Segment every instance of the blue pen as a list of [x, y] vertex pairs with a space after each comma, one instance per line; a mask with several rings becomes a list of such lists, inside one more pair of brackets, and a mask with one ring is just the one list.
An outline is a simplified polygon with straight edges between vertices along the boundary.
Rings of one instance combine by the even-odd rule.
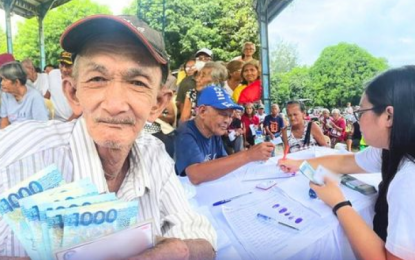
[[215, 202], [214, 204], [213, 202], [213, 206], [218, 206], [229, 202], [233, 200], [241, 197], [247, 195], [251, 194], [254, 192], [250, 192], [242, 194], [241, 194], [227, 199]]
[[257, 216], [258, 219], [262, 221], [264, 221], [268, 223], [276, 224], [284, 226], [295, 230], [299, 231], [299, 229], [295, 227], [285, 223], [277, 221], [277, 220], [271, 217], [264, 215], [260, 213], [258, 213]]

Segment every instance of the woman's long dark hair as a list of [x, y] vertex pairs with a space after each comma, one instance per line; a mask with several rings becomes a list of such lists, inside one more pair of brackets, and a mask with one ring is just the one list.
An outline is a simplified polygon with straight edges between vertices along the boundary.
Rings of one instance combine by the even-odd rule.
[[388, 215], [387, 193], [390, 184], [399, 169], [401, 163], [405, 158], [415, 163], [415, 66], [406, 66], [389, 70], [374, 78], [366, 87], [365, 93], [369, 101], [374, 107], [374, 112], [378, 115], [384, 113], [387, 106], [393, 106], [392, 125], [389, 143], [389, 150], [383, 150], [382, 155], [382, 181], [379, 186], [379, 194], [375, 206], [375, 217], [373, 221], [375, 231], [385, 242], [387, 237]]

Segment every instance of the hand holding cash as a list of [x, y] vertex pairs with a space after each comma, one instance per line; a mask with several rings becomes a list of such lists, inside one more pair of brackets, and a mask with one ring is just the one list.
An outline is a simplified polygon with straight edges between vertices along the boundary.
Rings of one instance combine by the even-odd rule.
[[[104, 194], [98, 194], [96, 186], [88, 179], [80, 180], [76, 182], [65, 184], [57, 166], [51, 165], [27, 179], [0, 195], [0, 214], [19, 240], [32, 260], [66, 259], [79, 260], [89, 259], [102, 260], [112, 255], [120, 256], [122, 259], [136, 255], [145, 250], [154, 246], [153, 223], [149, 221], [142, 223], [138, 223], [137, 219], [139, 207], [137, 201], [126, 202], [118, 200], [114, 193]], [[132, 247], [125, 239], [137, 241], [136, 246]]]

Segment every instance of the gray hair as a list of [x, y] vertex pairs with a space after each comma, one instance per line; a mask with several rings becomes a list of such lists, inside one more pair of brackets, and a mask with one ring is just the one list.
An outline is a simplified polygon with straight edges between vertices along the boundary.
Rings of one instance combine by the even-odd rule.
[[330, 113], [329, 109], [325, 108], [323, 110], [322, 108], [322, 113], [326, 113], [330, 114]]
[[29, 58], [24, 59], [21, 63], [23, 67], [24, 66], [26, 65], [34, 69], [35, 69], [35, 67], [32, 60]]
[[341, 114], [339, 109], [335, 109], [337, 108], [333, 109], [331, 113], [334, 114], [339, 114], [340, 115]]
[[20, 63], [13, 61], [15, 62], [10, 62], [5, 64], [0, 67], [0, 76], [13, 82], [17, 80], [23, 85], [25, 85], [27, 80], [27, 75], [25, 71]]
[[211, 76], [213, 83], [218, 84], [218, 85], [227, 80], [228, 78], [228, 73], [227, 69], [223, 64], [223, 62], [219, 61], [215, 61], [217, 62], [207, 62], [204, 66], [203, 68], [208, 68], [212, 69], [211, 72]]

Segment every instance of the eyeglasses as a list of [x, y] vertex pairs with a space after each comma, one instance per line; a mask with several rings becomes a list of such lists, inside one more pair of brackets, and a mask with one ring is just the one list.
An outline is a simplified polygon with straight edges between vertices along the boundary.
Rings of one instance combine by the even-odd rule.
[[361, 117], [364, 112], [370, 111], [380, 108], [378, 107], [374, 107], [366, 109], [361, 109], [354, 111], [354, 115], [357, 120], [360, 120]]

